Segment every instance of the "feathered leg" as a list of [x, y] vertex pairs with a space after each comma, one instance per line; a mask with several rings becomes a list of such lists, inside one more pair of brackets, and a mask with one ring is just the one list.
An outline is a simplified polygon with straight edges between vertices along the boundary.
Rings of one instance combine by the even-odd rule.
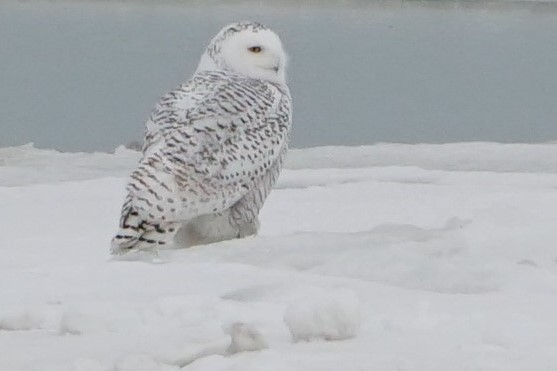
[[259, 228], [259, 222], [258, 218], [248, 221], [240, 221], [232, 220], [229, 209], [221, 213], [201, 216], [181, 225], [174, 237], [174, 244], [178, 247], [188, 247], [207, 244], [255, 235]]

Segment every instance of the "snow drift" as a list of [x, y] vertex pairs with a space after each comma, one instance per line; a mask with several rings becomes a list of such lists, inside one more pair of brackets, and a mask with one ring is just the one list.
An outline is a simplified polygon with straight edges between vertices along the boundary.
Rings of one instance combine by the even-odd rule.
[[381, 144], [364, 147], [330, 147], [291, 151], [288, 164], [262, 212], [262, 230], [257, 237], [182, 250], [161, 250], [157, 256], [145, 256], [133, 261], [112, 260], [108, 252], [109, 240], [116, 229], [126, 176], [138, 159], [138, 153], [121, 148], [114, 153], [62, 153], [26, 146], [0, 149], [0, 369], [13, 371], [244, 370], [488, 370], [554, 370], [557, 350], [557, 212], [557, 144], [528, 144], [462, 143], [438, 145]]

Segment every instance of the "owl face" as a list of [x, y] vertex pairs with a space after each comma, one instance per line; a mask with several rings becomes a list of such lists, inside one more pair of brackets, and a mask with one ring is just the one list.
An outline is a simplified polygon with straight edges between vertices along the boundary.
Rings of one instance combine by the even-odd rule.
[[244, 22], [230, 25], [222, 29], [211, 42], [201, 61], [197, 71], [217, 69], [222, 69], [234, 72], [252, 78], [260, 79], [285, 84], [287, 58], [279, 38], [275, 33], [259, 23]]

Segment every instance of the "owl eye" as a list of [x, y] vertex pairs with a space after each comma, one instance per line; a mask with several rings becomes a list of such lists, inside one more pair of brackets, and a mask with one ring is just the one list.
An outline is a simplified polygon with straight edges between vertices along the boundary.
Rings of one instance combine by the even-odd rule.
[[256, 53], [260, 53], [262, 50], [263, 49], [259, 46], [252, 46], [254, 47], [250, 47], [247, 49], [251, 52]]

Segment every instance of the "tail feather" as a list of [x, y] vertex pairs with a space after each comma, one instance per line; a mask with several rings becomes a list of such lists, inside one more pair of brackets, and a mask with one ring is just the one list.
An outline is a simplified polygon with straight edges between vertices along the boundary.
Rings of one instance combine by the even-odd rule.
[[115, 255], [119, 255], [136, 250], [151, 250], [156, 249], [165, 245], [171, 241], [177, 228], [176, 223], [155, 224], [141, 220], [138, 212], [133, 209], [130, 196], [128, 197], [123, 206], [122, 215], [120, 221], [120, 228], [118, 232], [111, 241], [111, 254]]

